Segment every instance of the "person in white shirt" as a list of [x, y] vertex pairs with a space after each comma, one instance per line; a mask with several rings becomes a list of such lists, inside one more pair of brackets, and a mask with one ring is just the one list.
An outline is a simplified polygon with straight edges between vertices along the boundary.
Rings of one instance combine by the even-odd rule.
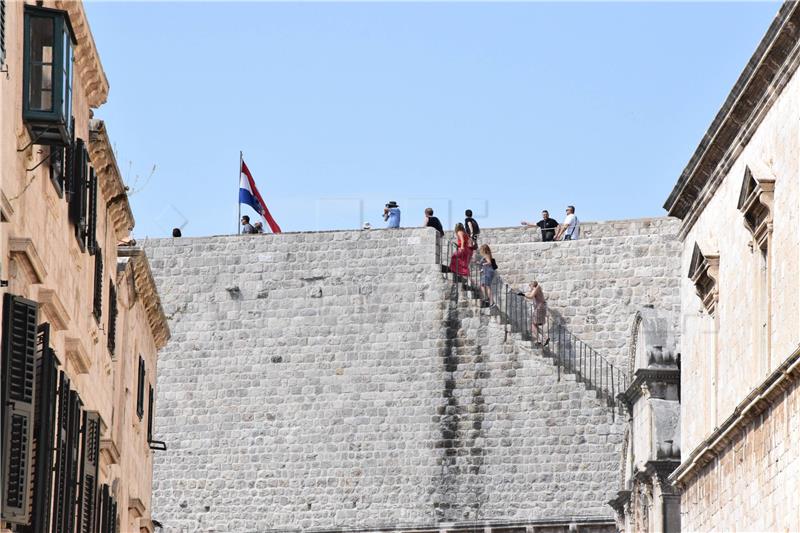
[[566, 210], [566, 216], [563, 222], [559, 227], [558, 231], [555, 237], [555, 240], [577, 240], [580, 236], [580, 224], [575, 214], [575, 207], [570, 205]]

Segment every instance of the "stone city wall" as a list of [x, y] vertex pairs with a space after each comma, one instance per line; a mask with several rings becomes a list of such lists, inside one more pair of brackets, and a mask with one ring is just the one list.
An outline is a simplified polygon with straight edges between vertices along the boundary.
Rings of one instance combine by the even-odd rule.
[[[242, 530], [431, 527], [446, 522], [612, 519], [608, 501], [617, 489], [621, 439], [618, 419], [573, 377], [561, 375], [541, 354], [505, 340], [502, 324], [473, 308], [441, 273], [435, 261], [436, 233], [428, 228], [154, 240], [145, 244], [174, 336], [160, 355], [156, 433], [170, 448], [155, 458], [153, 517], [169, 530], [238, 531]], [[554, 249], [559, 246], [582, 254], [582, 247], [607, 255], [627, 255], [616, 239], [528, 245]], [[605, 271], [607, 263], [586, 261], [576, 282], [584, 283], [592, 267]], [[647, 269], [646, 262], [629, 258], [626, 269]], [[511, 270], [508, 256], [497, 254], [502, 266]], [[596, 298], [603, 298], [603, 284], [598, 282]], [[660, 250], [662, 237], [649, 237]]]

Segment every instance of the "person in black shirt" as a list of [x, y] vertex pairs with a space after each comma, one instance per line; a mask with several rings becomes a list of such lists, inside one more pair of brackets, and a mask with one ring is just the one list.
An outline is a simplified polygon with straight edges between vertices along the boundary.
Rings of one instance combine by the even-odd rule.
[[477, 249], [477, 238], [480, 233], [480, 229], [477, 221], [473, 218], [473, 214], [472, 210], [468, 209], [465, 212], [465, 217], [464, 226], [467, 233], [472, 240], [473, 245], [473, 249]]
[[522, 225], [528, 227], [537, 227], [541, 229], [542, 241], [546, 242], [554, 240], [556, 227], [560, 226], [556, 220], [549, 217], [549, 212], [545, 209], [542, 213], [542, 220], [534, 224], [529, 223], [525, 221], [520, 222]]
[[425, 208], [425, 219], [422, 227], [433, 227], [438, 232], [440, 236], [444, 236], [444, 231], [440, 221], [437, 217], [433, 216], [434, 212], [432, 208]]

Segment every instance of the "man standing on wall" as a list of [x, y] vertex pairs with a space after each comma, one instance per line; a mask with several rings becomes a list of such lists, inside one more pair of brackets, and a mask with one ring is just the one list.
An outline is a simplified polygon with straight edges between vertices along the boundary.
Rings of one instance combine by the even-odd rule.
[[527, 221], [522, 221], [521, 224], [527, 227], [537, 227], [541, 229], [542, 241], [545, 242], [553, 241], [555, 237], [556, 229], [559, 225], [557, 221], [549, 217], [549, 212], [545, 209], [542, 213], [542, 219], [535, 224], [528, 223]]
[[425, 217], [423, 227], [432, 227], [438, 232], [440, 236], [443, 236], [444, 234], [443, 228], [440, 221], [438, 217], [434, 216], [434, 212], [432, 208], [425, 208]]
[[464, 225], [466, 232], [472, 241], [472, 248], [477, 250], [478, 246], [477, 243], [480, 232], [480, 228], [477, 222], [473, 217], [473, 213], [471, 209], [467, 209], [465, 212], [465, 218]]
[[566, 210], [566, 216], [563, 223], [559, 226], [558, 231], [555, 237], [555, 240], [577, 240], [580, 236], [580, 224], [575, 214], [575, 207], [570, 205]]
[[245, 215], [241, 217], [242, 233], [245, 234], [255, 234], [256, 232], [254, 226], [250, 224], [250, 220], [249, 216]]

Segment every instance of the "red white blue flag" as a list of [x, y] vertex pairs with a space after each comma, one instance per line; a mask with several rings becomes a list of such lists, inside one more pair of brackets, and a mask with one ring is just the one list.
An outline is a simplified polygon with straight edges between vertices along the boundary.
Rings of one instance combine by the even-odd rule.
[[240, 179], [239, 200], [240, 204], [245, 204], [250, 206], [260, 215], [264, 218], [273, 233], [282, 233], [280, 228], [271, 215], [264, 201], [257, 188], [253, 178], [247, 166], [242, 159], [240, 174]]

